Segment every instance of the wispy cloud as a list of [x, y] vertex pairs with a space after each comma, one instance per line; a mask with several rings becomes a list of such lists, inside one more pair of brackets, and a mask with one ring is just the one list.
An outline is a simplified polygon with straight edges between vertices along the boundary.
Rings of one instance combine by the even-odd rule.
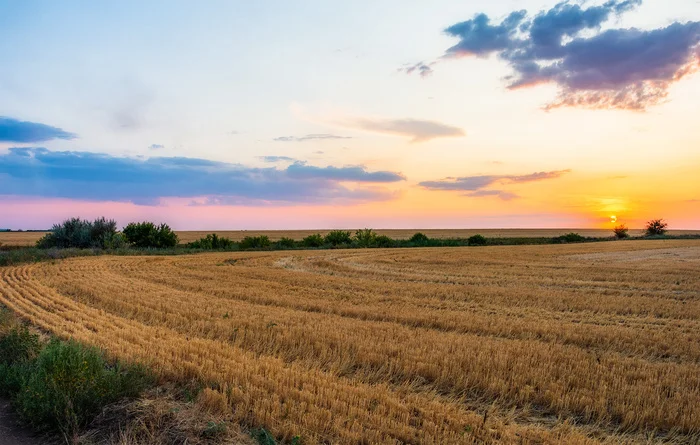
[[611, 0], [601, 5], [585, 7], [567, 0], [530, 18], [525, 10], [514, 11], [499, 23], [494, 24], [486, 14], [478, 14], [469, 20], [454, 24], [445, 30], [448, 35], [458, 38], [458, 43], [448, 49], [441, 59], [446, 60], [467, 56], [486, 57], [495, 53], [513, 69], [514, 74], [507, 78], [509, 89], [525, 88], [547, 83], [556, 85], [559, 89], [558, 98], [546, 105], [545, 110], [561, 107], [611, 108], [641, 110], [661, 102], [666, 98], [671, 84], [700, 69], [700, 22], [676, 22], [662, 28], [643, 30], [633, 28], [600, 30], [603, 24], [640, 6], [643, 0]]
[[283, 156], [277, 156], [271, 155], [273, 156], [258, 156], [258, 159], [268, 163], [289, 162], [297, 162], [297, 159], [291, 157]]
[[44, 142], [57, 139], [70, 140], [76, 138], [77, 135], [65, 131], [61, 129], [40, 123], [29, 122], [0, 116], [0, 142], [21, 143], [29, 143]]
[[460, 191], [467, 192], [464, 196], [477, 197], [497, 197], [504, 200], [510, 200], [519, 197], [514, 193], [497, 189], [487, 188], [496, 185], [518, 184], [523, 183], [534, 182], [558, 178], [572, 171], [568, 169], [564, 170], [545, 172], [539, 172], [523, 175], [482, 175], [453, 178], [454, 177], [445, 178], [441, 180], [420, 182], [418, 185], [429, 190], [454, 191]]
[[331, 134], [309, 134], [300, 137], [292, 136], [283, 136], [272, 139], [275, 141], [282, 142], [303, 142], [311, 140], [329, 140], [346, 139], [350, 139], [353, 137], [342, 136]]
[[151, 144], [148, 148], [151, 150], [156, 150], [165, 148], [165, 146], [160, 144]]
[[415, 64], [408, 64], [398, 70], [407, 74], [413, 74], [414, 72], [424, 78], [428, 77], [433, 74], [432, 66], [437, 62], [432, 62], [428, 64], [421, 61]]
[[156, 204], [160, 198], [178, 197], [183, 198], [207, 198], [230, 202], [289, 202], [320, 203], [332, 201], [354, 202], [391, 199], [395, 194], [377, 185], [405, 180], [401, 174], [387, 171], [370, 172], [363, 167], [318, 167], [297, 163], [283, 169], [273, 167], [259, 168], [195, 158], [166, 157], [140, 158], [114, 157], [106, 154], [83, 152], [56, 152], [41, 148], [12, 148], [5, 154], [0, 156], [0, 174], [3, 178], [2, 194], [9, 195], [95, 200], [128, 201], [141, 204]]
[[414, 119], [381, 119], [359, 118], [344, 122], [345, 125], [364, 130], [374, 132], [408, 137], [411, 138], [411, 142], [423, 142], [438, 138], [451, 137], [461, 137], [465, 136], [464, 130], [460, 128], [433, 121]]
[[477, 190], [477, 191], [465, 193], [465, 196], [472, 197], [496, 197], [502, 200], [507, 201], [519, 198], [517, 194], [501, 190]]
[[389, 183], [402, 181], [406, 179], [402, 174], [393, 172], [385, 171], [370, 172], [366, 171], [364, 166], [357, 166], [335, 167], [332, 166], [322, 167], [311, 166], [301, 162], [295, 162], [286, 169], [286, 172], [289, 177], [299, 179], [310, 179], [319, 178], [336, 181], [354, 181], [380, 183]]

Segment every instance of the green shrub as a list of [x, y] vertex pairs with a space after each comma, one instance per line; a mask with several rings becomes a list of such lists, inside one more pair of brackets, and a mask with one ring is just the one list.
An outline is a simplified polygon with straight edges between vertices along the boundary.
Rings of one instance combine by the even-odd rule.
[[617, 239], [621, 239], [628, 238], [629, 236], [628, 230], [629, 230], [626, 225], [622, 224], [617, 226], [613, 229], [614, 234]]
[[324, 241], [323, 237], [319, 234], [313, 234], [303, 238], [302, 243], [304, 247], [319, 247], [323, 246], [324, 242]]
[[375, 246], [381, 248], [386, 248], [395, 247], [397, 243], [396, 242], [395, 240], [385, 235], [378, 235], [375, 237], [374, 244]]
[[164, 248], [175, 247], [178, 243], [178, 236], [167, 224], [161, 224], [157, 226], [151, 222], [145, 222], [135, 223], [131, 222], [123, 229], [123, 233], [128, 243], [135, 247], [142, 248]]
[[668, 224], [662, 219], [657, 219], [655, 220], [651, 220], [646, 223], [645, 230], [645, 236], [663, 236], [667, 231]]
[[409, 240], [409, 242], [415, 245], [422, 246], [428, 244], [430, 240], [426, 235], [420, 232], [418, 232], [413, 235]]
[[258, 236], [246, 236], [240, 243], [240, 249], [259, 249], [266, 248], [270, 247], [271, 243], [268, 236], [264, 235]]
[[0, 364], [11, 365], [18, 363], [26, 362], [34, 358], [38, 355], [40, 348], [39, 336], [31, 331], [25, 326], [15, 326], [1, 336], [0, 337]]
[[113, 250], [126, 248], [128, 245], [128, 241], [123, 233], [118, 232], [116, 233], [103, 236], [103, 249]]
[[275, 243], [277, 248], [286, 249], [290, 248], [294, 248], [296, 245], [296, 243], [294, 239], [286, 237], [282, 237]]
[[479, 234], [472, 235], [474, 236], [469, 237], [467, 241], [469, 246], [482, 246], [487, 244], [487, 239], [483, 236]]
[[226, 249], [231, 249], [235, 246], [235, 242], [230, 239], [226, 237], [221, 237], [214, 233], [209, 235], [191, 243], [190, 242], [188, 247], [192, 248], [201, 249], [211, 250]]
[[97, 219], [92, 222], [78, 218], [69, 219], [59, 224], [54, 224], [49, 233], [40, 239], [37, 243], [37, 247], [44, 248], [105, 248], [107, 243], [110, 242], [117, 233], [115, 220], [108, 220], [103, 217]]
[[556, 243], [572, 243], [583, 242], [587, 239], [586, 238], [577, 233], [572, 232], [555, 238], [552, 240]]
[[51, 429], [61, 431], [68, 440], [77, 437], [77, 432], [98, 414], [104, 406], [125, 397], [136, 397], [151, 380], [141, 368], [131, 368], [125, 369], [118, 365], [110, 367], [99, 350], [83, 346], [73, 341], [64, 342], [53, 339], [40, 353], [36, 360], [27, 368], [15, 400], [20, 416], [39, 429]]
[[12, 397], [20, 391], [23, 377], [26, 373], [26, 369], [30, 361], [36, 358], [39, 353], [41, 346], [38, 335], [31, 332], [27, 327], [16, 325], [0, 336], [0, 395], [7, 397]]
[[345, 245], [350, 244], [352, 241], [351, 235], [349, 231], [337, 230], [333, 230], [328, 233], [324, 238], [324, 243], [332, 246]]
[[357, 230], [354, 237], [354, 241], [357, 246], [362, 248], [375, 247], [377, 235], [372, 229], [366, 228]]

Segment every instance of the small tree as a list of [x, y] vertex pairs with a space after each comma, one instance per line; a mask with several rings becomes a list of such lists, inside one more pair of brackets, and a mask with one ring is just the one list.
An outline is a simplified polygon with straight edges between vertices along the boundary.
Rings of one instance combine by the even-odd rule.
[[177, 246], [178, 242], [178, 235], [166, 224], [161, 224], [157, 226], [151, 222], [141, 222], [139, 223], [130, 223], [123, 229], [123, 233], [129, 243], [135, 247], [144, 248], [168, 248]]
[[313, 234], [303, 238], [302, 243], [304, 247], [320, 247], [324, 244], [324, 240], [322, 236], [319, 234]]
[[288, 249], [289, 248], [294, 248], [296, 244], [295, 240], [291, 238], [287, 237], [282, 237], [275, 243], [278, 248]]
[[259, 236], [247, 236], [241, 241], [239, 245], [241, 249], [258, 249], [270, 247], [271, 243], [268, 236], [264, 235]]
[[661, 236], [665, 234], [667, 230], [668, 224], [662, 219], [654, 219], [656, 220], [651, 220], [646, 223], [645, 232], [645, 236]]
[[189, 244], [189, 247], [194, 248], [205, 249], [209, 250], [224, 249], [232, 249], [235, 243], [227, 237], [221, 237], [214, 233], [212, 234], [208, 234], [207, 236], [200, 239]]
[[387, 248], [393, 247], [397, 246], [395, 240], [385, 235], [377, 235], [374, 241], [374, 246], [376, 247], [383, 248]]
[[478, 246], [482, 246], [487, 244], [487, 239], [483, 236], [479, 234], [477, 234], [468, 238], [468, 245]]
[[424, 234], [420, 232], [416, 232], [409, 240], [409, 242], [415, 245], [420, 245], [418, 246], [426, 245], [429, 241], [429, 237]]
[[363, 229], [358, 229], [355, 234], [354, 240], [358, 247], [364, 247], [362, 248], [373, 247], [376, 243], [377, 235], [372, 229], [367, 228]]
[[116, 228], [116, 222], [103, 217], [97, 219], [92, 222], [78, 218], [73, 218], [66, 220], [59, 224], [54, 224], [49, 233], [43, 237], [37, 242], [37, 246], [41, 248], [110, 248], [113, 243], [113, 239], [118, 235]]
[[327, 234], [324, 238], [324, 242], [333, 246], [336, 246], [346, 244], [350, 244], [352, 240], [351, 235], [349, 231], [337, 230], [333, 230]]
[[617, 239], [624, 239], [629, 237], [629, 235], [628, 230], [629, 230], [625, 224], [623, 224], [616, 226], [613, 230], [614, 234]]

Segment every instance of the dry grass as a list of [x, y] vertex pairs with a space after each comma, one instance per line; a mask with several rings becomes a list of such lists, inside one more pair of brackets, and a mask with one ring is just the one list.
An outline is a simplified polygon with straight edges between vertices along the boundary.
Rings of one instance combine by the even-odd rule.
[[[613, 230], [599, 229], [378, 229], [376, 233], [396, 239], [407, 239], [417, 232], [421, 232], [432, 238], [467, 238], [478, 233], [487, 237], [555, 237], [571, 232], [575, 232], [587, 237], [613, 237]], [[195, 241], [211, 233], [227, 237], [235, 241], [239, 241], [248, 236], [266, 235], [273, 241], [286, 237], [299, 240], [309, 235], [320, 233], [324, 236], [329, 230], [267, 230], [258, 231], [254, 230], [224, 231], [213, 230], [213, 231], [177, 231], [181, 243], [187, 243]], [[22, 246], [33, 245], [47, 232], [0, 232], [0, 244], [15, 246]], [[669, 230], [668, 235], [699, 235], [700, 231], [686, 230]], [[642, 236], [643, 230], [639, 229], [633, 229], [628, 233], [632, 236]], [[349, 230], [354, 234], [355, 230]]]
[[[138, 399], [108, 406], [91, 425], [91, 429], [85, 432], [80, 438], [81, 445], [182, 445], [227, 444], [256, 445], [256, 443], [239, 425], [229, 422], [230, 409], [225, 412], [211, 412], [198, 401], [193, 404], [176, 397], [176, 389], [169, 387], [160, 387], [151, 390]], [[200, 395], [214, 390], [205, 390]]]
[[671, 240], [562, 245], [471, 248], [224, 253], [166, 257], [111, 257], [83, 258], [0, 269], [0, 301], [44, 329], [104, 348], [119, 358], [146, 361], [165, 381], [186, 382], [196, 379], [213, 383], [197, 402], [201, 409], [247, 427], [264, 426], [286, 441], [299, 434], [306, 443], [698, 443], [700, 430], [700, 240]]

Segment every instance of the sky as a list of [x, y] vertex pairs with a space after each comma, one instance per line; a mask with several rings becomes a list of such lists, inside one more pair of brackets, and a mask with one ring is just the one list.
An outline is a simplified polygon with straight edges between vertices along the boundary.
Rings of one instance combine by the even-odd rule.
[[700, 229], [700, 0], [615, 0], [567, 2], [536, 0], [442, 1], [402, 0], [358, 1], [123, 1], [119, 2], [0, 0], [0, 228], [42, 229], [71, 216], [115, 218], [120, 224], [142, 220], [162, 221], [179, 230], [356, 228], [609, 228], [619, 224], [640, 228], [648, 219], [665, 218], [672, 229]]

